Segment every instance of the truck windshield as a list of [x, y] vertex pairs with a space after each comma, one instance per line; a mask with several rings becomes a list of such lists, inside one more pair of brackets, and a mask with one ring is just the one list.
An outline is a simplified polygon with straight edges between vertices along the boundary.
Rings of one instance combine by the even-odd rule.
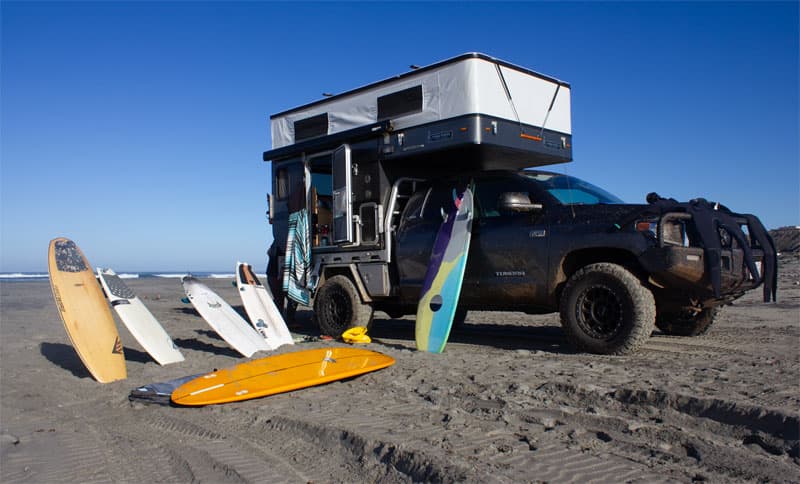
[[620, 204], [625, 203], [621, 199], [598, 187], [577, 178], [565, 175], [549, 173], [537, 173], [523, 173], [524, 176], [536, 182], [537, 184], [554, 197], [563, 205], [584, 205], [607, 204]]

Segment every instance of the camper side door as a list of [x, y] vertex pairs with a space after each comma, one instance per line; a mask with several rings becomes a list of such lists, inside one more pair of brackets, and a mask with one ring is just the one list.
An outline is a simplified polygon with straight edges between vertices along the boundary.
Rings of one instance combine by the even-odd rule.
[[343, 244], [352, 243], [354, 239], [351, 187], [352, 160], [350, 146], [345, 144], [334, 151], [333, 156], [332, 176], [333, 220], [333, 241], [337, 244]]
[[278, 254], [282, 257], [285, 249], [288, 232], [288, 219], [290, 212], [305, 208], [305, 197], [304, 166], [302, 160], [296, 159], [288, 162], [282, 162], [273, 167], [273, 200], [270, 209], [272, 221], [272, 231]]

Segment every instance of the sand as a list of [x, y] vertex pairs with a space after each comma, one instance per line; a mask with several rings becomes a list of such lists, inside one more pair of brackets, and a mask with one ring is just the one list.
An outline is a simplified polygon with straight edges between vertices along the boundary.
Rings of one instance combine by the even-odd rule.
[[[47, 282], [3, 282], [0, 291], [0, 482], [361, 482], [366, 481], [579, 482], [800, 481], [800, 259], [794, 256], [781, 258], [778, 303], [762, 304], [758, 289], [725, 309], [709, 335], [695, 338], [667, 337], [656, 332], [641, 353], [623, 358], [576, 353], [564, 342], [556, 315], [470, 312], [465, 328], [453, 335], [443, 355], [415, 352], [412, 318], [393, 320], [379, 312], [367, 348], [386, 353], [398, 361], [393, 367], [351, 380], [241, 403], [197, 408], [181, 408], [129, 402], [128, 395], [135, 387], [245, 362], [184, 302], [179, 279], [141, 279], [128, 281], [183, 351], [186, 361], [162, 367], [153, 361], [118, 320], [128, 366], [128, 380], [101, 385], [92, 379], [73, 350], [58, 315]], [[241, 302], [229, 279], [204, 280], [241, 312]], [[343, 342], [313, 341], [279, 349], [277, 353], [339, 345]], [[309, 312], [300, 311], [295, 335], [314, 335]]]

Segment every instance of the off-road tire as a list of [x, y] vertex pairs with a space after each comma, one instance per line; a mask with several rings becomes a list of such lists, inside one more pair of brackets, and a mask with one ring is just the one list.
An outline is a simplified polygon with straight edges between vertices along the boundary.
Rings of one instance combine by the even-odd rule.
[[358, 326], [370, 328], [373, 320], [373, 310], [372, 306], [363, 302], [357, 289], [353, 283], [347, 276], [337, 275], [326, 280], [324, 284], [318, 289], [314, 298], [314, 319], [319, 327], [322, 334], [338, 338], [347, 329]]
[[611, 263], [595, 263], [587, 266], [574, 273], [567, 283], [561, 297], [560, 313], [562, 326], [569, 342], [579, 350], [602, 354], [624, 355], [633, 353], [644, 344], [654, 329], [656, 310], [654, 298], [651, 292], [637, 277], [624, 267]]
[[708, 333], [718, 314], [720, 308], [707, 308], [695, 314], [687, 312], [666, 312], [657, 315], [655, 324], [657, 328], [667, 335], [676, 336], [684, 336], [689, 337], [700, 336]]

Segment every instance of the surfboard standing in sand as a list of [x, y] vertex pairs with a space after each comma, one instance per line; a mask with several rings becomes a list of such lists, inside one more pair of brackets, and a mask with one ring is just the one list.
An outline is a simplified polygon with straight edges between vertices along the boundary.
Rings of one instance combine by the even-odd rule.
[[271, 295], [266, 287], [262, 285], [253, 270], [252, 266], [246, 263], [237, 262], [236, 271], [236, 283], [246, 311], [254, 327], [263, 337], [270, 349], [275, 349], [284, 344], [293, 344], [293, 338]]
[[258, 351], [271, 349], [261, 335], [257, 332], [228, 304], [224, 300], [205, 285], [192, 276], [183, 276], [182, 283], [184, 290], [189, 300], [198, 312], [215, 331], [238, 352], [247, 357]]
[[460, 295], [471, 235], [471, 225], [473, 213], [473, 202], [472, 191], [468, 188], [462, 193], [454, 197], [454, 204], [449, 211], [437, 234], [426, 274], [421, 291], [421, 297], [418, 306], [415, 328], [415, 336], [417, 349], [438, 353], [443, 351], [449, 335]]
[[130, 332], [143, 348], [161, 365], [183, 361], [184, 357], [175, 345], [171, 338], [152, 314], [142, 302], [113, 270], [98, 268], [97, 274], [110, 303]]
[[74, 348], [81, 360], [94, 378], [102, 384], [127, 378], [126, 363], [121, 342], [112, 314], [88, 261], [74, 242], [65, 238], [56, 238], [51, 241], [49, 246], [48, 263], [51, 287], [58, 311]]

